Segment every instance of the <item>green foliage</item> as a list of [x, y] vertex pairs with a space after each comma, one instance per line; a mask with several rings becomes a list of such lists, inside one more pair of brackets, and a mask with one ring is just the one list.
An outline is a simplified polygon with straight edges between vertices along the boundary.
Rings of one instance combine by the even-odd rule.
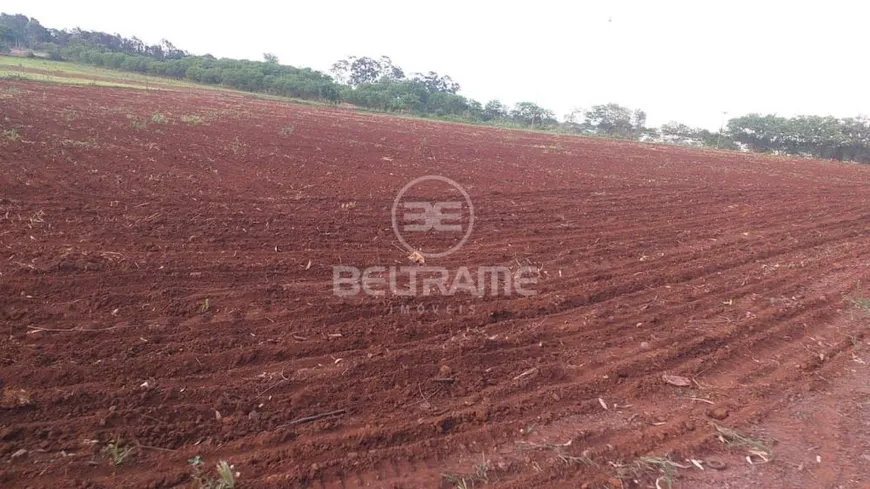
[[79, 29], [67, 30], [44, 29], [37, 20], [21, 15], [0, 14], [0, 51], [5, 47], [21, 47], [47, 53], [49, 58], [57, 60], [63, 59], [105, 68], [177, 79], [185, 79], [200, 83], [223, 86], [241, 90], [310, 99], [333, 101], [338, 101], [339, 89], [329, 76], [307, 68], [301, 69], [290, 66], [280, 65], [277, 56], [270, 53], [264, 54], [265, 62], [225, 59], [217, 59], [212, 56], [192, 56], [174, 46], [170, 41], [162, 40], [159, 44], [148, 45], [138, 39]]
[[758, 114], [751, 114], [729, 120], [727, 127], [728, 132], [736, 142], [745, 145], [749, 150], [765, 153], [774, 153], [784, 149], [785, 128], [788, 120], [784, 118], [773, 115], [762, 116]]
[[199, 489], [234, 489], [236, 485], [235, 479], [237, 475], [234, 471], [234, 467], [225, 461], [220, 461], [216, 466], [217, 478], [210, 477], [202, 472], [203, 459], [198, 455], [188, 460], [192, 468], [193, 472], [193, 478]]
[[12, 142], [16, 142], [21, 139], [20, 135], [17, 130], [18, 129], [13, 128], [8, 130], [3, 130], [2, 134], [5, 139]]
[[133, 447], [125, 446], [121, 445], [119, 441], [115, 441], [110, 443], [106, 446], [105, 451], [113, 465], [117, 467], [123, 464], [133, 452]]
[[[331, 102], [345, 101], [361, 107], [380, 111], [399, 112], [470, 122], [497, 120], [501, 123], [507, 120], [522, 127], [551, 125], [556, 123], [551, 112], [531, 104], [511, 113], [499, 103], [487, 110], [478, 102], [459, 95], [460, 85], [450, 77], [430, 71], [424, 74], [417, 73], [410, 77], [386, 55], [376, 58], [353, 56], [336, 62], [331, 69], [339, 83], [319, 71], [282, 65], [274, 54], [264, 53], [264, 62], [190, 55], [164, 40], [156, 45], [147, 45], [139, 39], [77, 29], [69, 31], [41, 30], [37, 20], [21, 16], [4, 16], [0, 21], [0, 39], [31, 47], [41, 43], [50, 57], [116, 70], [177, 79], [253, 92]], [[134, 121], [134, 125], [144, 129], [144, 122]], [[165, 123], [151, 118], [155, 124]]]
[[3, 43], [10, 47], [29, 48], [34, 48], [41, 43], [52, 42], [52, 36], [48, 29], [44, 28], [37, 19], [32, 19], [20, 14], [12, 15], [2, 13], [0, 16], [0, 43]]
[[131, 128], [138, 130], [145, 130], [148, 128], [147, 121], [132, 116], [128, 116], [131, 121]]
[[585, 112], [585, 121], [581, 124], [581, 128], [586, 134], [624, 139], [639, 140], [647, 133], [646, 122], [646, 113], [640, 109], [632, 110], [614, 103], [597, 105]]
[[0, 17], [0, 43], [8, 48], [9, 45], [14, 44], [15, 40], [15, 34], [13, 29], [7, 25], [6, 15], [2, 14]]
[[45, 54], [49, 59], [57, 61], [62, 60], [62, 57], [60, 53], [60, 49], [58, 45], [52, 42], [46, 42], [38, 44], [35, 48], [35, 50]]
[[152, 123], [157, 124], [166, 124], [168, 123], [168, 119], [164, 114], [157, 112], [152, 115], [151, 119]]
[[659, 128], [659, 140], [666, 143], [699, 147], [707, 147], [731, 150], [739, 150], [739, 146], [734, 142], [728, 134], [723, 134], [719, 132], [712, 132], [706, 129], [693, 128], [681, 123], [675, 122], [669, 122]]
[[209, 55], [203, 56], [186, 56], [180, 59], [158, 60], [141, 55], [132, 55], [116, 52], [105, 52], [95, 48], [79, 45], [70, 45], [61, 51], [64, 58], [90, 65], [157, 76], [179, 79], [186, 79], [194, 82], [212, 85], [217, 85], [240, 90], [316, 100], [337, 101], [339, 94], [338, 88], [330, 78], [322, 73], [307, 68], [301, 69], [272, 62], [260, 62], [244, 60], [217, 59]]
[[423, 82], [416, 80], [408, 80], [394, 81], [386, 79], [382, 79], [375, 83], [364, 83], [355, 88], [347, 87], [341, 91], [341, 98], [349, 103], [368, 108], [385, 111], [414, 113], [421, 115], [450, 116], [467, 116], [472, 108], [468, 99], [455, 93], [439, 91], [431, 91]]
[[196, 115], [182, 115], [181, 120], [184, 123], [188, 125], [199, 125], [204, 124], [205, 120], [202, 116]]
[[395, 66], [390, 58], [385, 55], [378, 59], [367, 57], [351, 56], [333, 63], [330, 71], [339, 83], [355, 87], [365, 84], [372, 84], [381, 81], [400, 81], [405, 79], [404, 71], [399, 67]]
[[729, 120], [727, 127], [727, 132], [733, 140], [750, 150], [763, 153], [780, 154], [866, 163], [870, 163], [870, 118], [853, 118], [839, 119], [829, 116], [799, 116], [788, 118], [771, 115], [750, 114]]
[[553, 126], [557, 123], [553, 112], [542, 108], [531, 102], [518, 102], [510, 113], [510, 118], [524, 126], [532, 127]]
[[487, 102], [483, 109], [482, 119], [485, 121], [494, 120], [507, 119], [508, 115], [508, 107], [498, 100], [492, 100]]
[[426, 74], [415, 73], [411, 78], [406, 78], [404, 70], [394, 64], [389, 57], [383, 56], [378, 59], [352, 56], [338, 61], [332, 65], [331, 72], [339, 83], [344, 85], [340, 90], [340, 98], [345, 101], [362, 107], [384, 111], [412, 113], [420, 115], [431, 115], [445, 118], [481, 121], [483, 110], [480, 103], [466, 98], [458, 94], [460, 86], [447, 75], [443, 76], [431, 71]]
[[221, 461], [217, 466], [217, 470], [219, 478], [218, 481], [218, 489], [234, 489], [235, 485], [235, 477], [233, 471], [234, 467], [230, 465], [225, 461]]
[[427, 91], [434, 93], [445, 93], [456, 94], [460, 89], [460, 85], [452, 80], [449, 76], [439, 76], [436, 72], [430, 71], [426, 74], [416, 73], [413, 79], [424, 86]]
[[851, 304], [860, 311], [866, 314], [870, 314], [870, 300], [861, 290], [861, 284], [859, 280], [856, 285], [856, 290], [854, 295], [846, 297]]

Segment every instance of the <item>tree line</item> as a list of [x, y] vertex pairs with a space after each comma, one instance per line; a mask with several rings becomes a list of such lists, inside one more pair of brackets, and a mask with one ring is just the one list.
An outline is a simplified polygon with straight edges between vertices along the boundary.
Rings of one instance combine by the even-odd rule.
[[38, 20], [21, 15], [0, 14], [0, 53], [22, 48], [56, 60], [67, 60], [106, 68], [221, 86], [242, 90], [334, 103], [347, 103], [375, 111], [398, 112], [465, 122], [555, 131], [573, 134], [716, 148], [870, 163], [870, 119], [860, 117], [840, 119], [832, 117], [811, 116], [781, 117], [774, 115], [751, 114], [731, 119], [718, 131], [696, 128], [672, 121], [657, 128], [647, 126], [646, 112], [611, 103], [573, 111], [559, 121], [553, 112], [532, 102], [520, 102], [510, 107], [497, 100], [482, 103], [459, 94], [461, 86], [449, 76], [433, 72], [408, 74], [388, 57], [351, 56], [333, 63], [329, 75], [312, 69], [283, 65], [274, 54], [264, 53], [262, 61], [237, 60], [204, 55], [193, 55], [164, 40], [151, 46], [136, 38], [79, 29], [60, 30], [43, 27]]
[[149, 45], [135, 37], [129, 39], [119, 35], [78, 29], [62, 30], [44, 28], [37, 20], [21, 15], [0, 14], [0, 51], [8, 51], [13, 48], [24, 48], [38, 52], [51, 59], [72, 61], [105, 68], [221, 86], [247, 91], [334, 102], [339, 100], [339, 86], [327, 75], [311, 69], [282, 65], [274, 57], [264, 62], [191, 55], [166, 40], [154, 45]]

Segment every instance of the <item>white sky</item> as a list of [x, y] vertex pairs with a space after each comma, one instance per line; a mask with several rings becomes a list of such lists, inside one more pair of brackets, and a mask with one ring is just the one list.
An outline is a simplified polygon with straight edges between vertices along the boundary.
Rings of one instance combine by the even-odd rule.
[[165, 37], [190, 53], [259, 60], [264, 51], [278, 54], [282, 63], [328, 71], [333, 62], [348, 55], [389, 56], [408, 73], [433, 70], [450, 76], [462, 85], [462, 94], [484, 102], [495, 97], [509, 104], [528, 99], [554, 111], [560, 118], [574, 108], [612, 102], [647, 111], [652, 126], [673, 120], [717, 130], [727, 110], [729, 117], [751, 112], [848, 116], [869, 113], [867, 33], [870, 2], [829, 0], [822, 2], [797, 0], [711, 1], [563, 1], [539, 0], [532, 2], [449, 0], [426, 2], [373, 0], [204, 2], [177, 0], [151, 0], [136, 3], [112, 1], [27, 0], [0, 7], [5, 13], [21, 13], [39, 19], [46, 28], [82, 28], [138, 37], [151, 44]]

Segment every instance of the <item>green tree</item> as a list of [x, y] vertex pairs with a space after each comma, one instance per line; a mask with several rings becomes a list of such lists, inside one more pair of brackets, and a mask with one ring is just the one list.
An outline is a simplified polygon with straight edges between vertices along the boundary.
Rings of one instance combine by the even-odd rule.
[[846, 118], [841, 121], [844, 140], [842, 147], [842, 159], [852, 161], [856, 161], [864, 163], [870, 163], [870, 119], [863, 117], [858, 117], [854, 118]]
[[382, 77], [381, 67], [377, 60], [367, 57], [355, 58], [350, 64], [350, 68], [349, 83], [353, 86], [358, 86], [367, 83], [375, 83]]
[[379, 80], [385, 80], [395, 82], [401, 81], [405, 79], [405, 75], [404, 71], [401, 67], [394, 65], [390, 57], [386, 56], [380, 56], [382, 57], [377, 61], [380, 68], [380, 76]]
[[474, 121], [483, 120], [484, 108], [482, 104], [478, 101], [473, 99], [469, 99], [467, 103], [466, 118]]
[[741, 117], [730, 119], [727, 124], [727, 130], [732, 139], [753, 151], [764, 153], [777, 153], [786, 151], [786, 136], [788, 129], [788, 119], [772, 115], [749, 114]]
[[555, 124], [556, 120], [552, 111], [543, 108], [531, 102], [520, 102], [515, 105], [510, 114], [511, 118], [517, 122], [524, 125], [533, 127], [538, 126], [550, 125]]
[[435, 72], [431, 71], [426, 74], [416, 73], [413, 78], [415, 80], [424, 85], [428, 91], [433, 92], [449, 93], [454, 94], [460, 90], [460, 85], [452, 80], [448, 75], [441, 76]]
[[483, 121], [506, 119], [509, 114], [508, 107], [498, 100], [491, 100], [484, 105], [483, 112]]
[[28, 47], [27, 41], [28, 37], [28, 26], [30, 19], [24, 15], [18, 14], [13, 15], [2, 13], [0, 16], [0, 26], [4, 27], [0, 32], [4, 37], [7, 44], [12, 47]]
[[740, 148], [728, 135], [717, 132], [712, 132], [706, 129], [693, 128], [685, 124], [677, 122], [670, 122], [663, 125], [659, 130], [659, 140], [666, 143], [690, 146], [702, 146], [722, 149], [737, 150]]
[[841, 121], [833, 117], [809, 116], [798, 116], [787, 120], [784, 124], [781, 149], [788, 154], [817, 157], [821, 158], [842, 160], [842, 148], [846, 142]]
[[585, 120], [581, 125], [584, 131], [590, 134], [625, 139], [639, 140], [648, 132], [646, 126], [646, 113], [641, 110], [632, 110], [614, 103], [601, 105], [595, 105], [589, 110], [585, 112]]
[[660, 130], [660, 134], [662, 141], [670, 144], [691, 145], [697, 145], [696, 131], [692, 128], [685, 124], [673, 121], [661, 126]]
[[368, 83], [375, 83], [381, 81], [399, 82], [405, 80], [405, 74], [402, 68], [394, 64], [390, 57], [382, 56], [378, 59], [367, 57], [350, 56], [350, 57], [337, 61], [332, 65], [330, 72], [338, 82], [355, 87]]
[[13, 30], [5, 25], [0, 25], [0, 43], [7, 46], [15, 44], [15, 35]]

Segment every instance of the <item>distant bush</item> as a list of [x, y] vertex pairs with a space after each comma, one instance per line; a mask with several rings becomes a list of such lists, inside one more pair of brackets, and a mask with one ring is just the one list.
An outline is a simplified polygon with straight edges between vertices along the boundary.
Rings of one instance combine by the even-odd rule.
[[53, 60], [58, 61], [63, 59], [61, 55], [59, 46], [57, 44], [49, 42], [44, 43], [37, 44], [36, 50], [45, 53], [49, 59]]
[[320, 72], [306, 68], [302, 69], [279, 64], [245, 60], [217, 59], [209, 55], [203, 56], [186, 56], [180, 59], [158, 60], [147, 56], [105, 51], [96, 47], [75, 43], [60, 49], [60, 56], [70, 60], [100, 67], [178, 79], [186, 79], [194, 82], [212, 85], [219, 85], [234, 89], [307, 99], [337, 102], [339, 98], [339, 90], [330, 77]]

